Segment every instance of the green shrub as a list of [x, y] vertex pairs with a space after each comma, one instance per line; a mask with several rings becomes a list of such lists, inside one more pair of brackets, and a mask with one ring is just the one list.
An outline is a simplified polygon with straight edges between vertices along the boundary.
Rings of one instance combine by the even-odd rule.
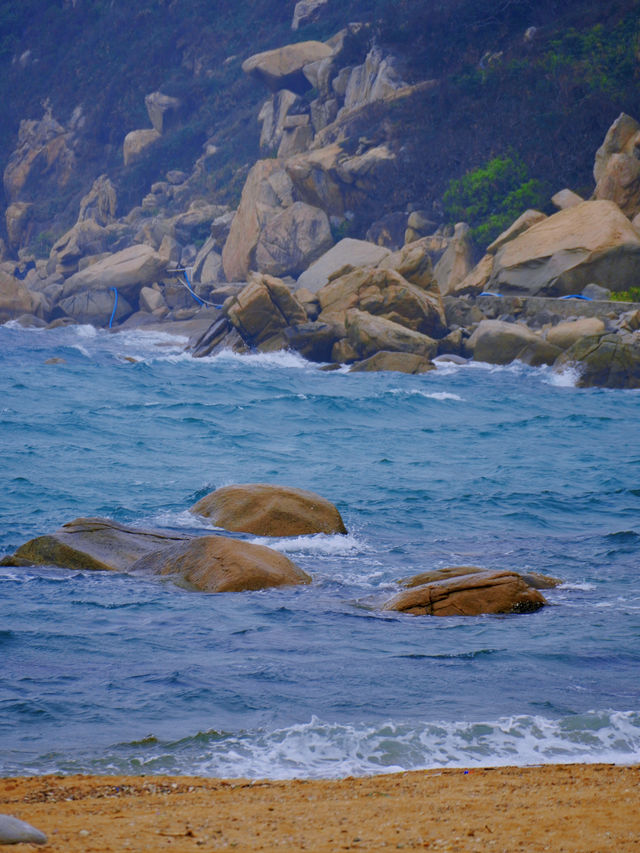
[[516, 156], [503, 156], [494, 158], [475, 170], [467, 173], [459, 179], [451, 181], [443, 197], [444, 212], [450, 222], [464, 221], [470, 225], [472, 238], [479, 248], [483, 249], [528, 208], [537, 208], [546, 206], [548, 195], [547, 189], [542, 182], [529, 177], [526, 165]]

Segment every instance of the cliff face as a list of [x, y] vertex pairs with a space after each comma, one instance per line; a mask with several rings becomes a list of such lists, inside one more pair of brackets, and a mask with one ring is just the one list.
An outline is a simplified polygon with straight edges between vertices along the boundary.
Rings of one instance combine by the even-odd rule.
[[[620, 111], [640, 116], [636, 53], [640, 21], [637, 1], [613, 0], [604, 3], [453, 0], [445, 6], [432, 0], [281, 2], [250, 0], [231, 5], [201, 0], [141, 0], [134, 9], [120, 0], [61, 0], [45, 9], [34, 0], [19, 4], [0, 1], [0, 94], [9, 114], [0, 131], [0, 158], [4, 173], [4, 258], [44, 258], [76, 222], [76, 233], [65, 242], [64, 274], [72, 243], [79, 258], [121, 249], [134, 242], [148, 242], [157, 250], [166, 237], [178, 244], [164, 249], [178, 262], [186, 246], [222, 253], [230, 221], [211, 226], [242, 203], [252, 225], [226, 249], [226, 278], [243, 276], [263, 257], [264, 272], [295, 274], [325, 248], [329, 237], [365, 237], [391, 245], [403, 243], [408, 211], [414, 212], [415, 236], [430, 232], [449, 217], [445, 194], [450, 182], [500, 156], [524, 165], [522, 185], [535, 180], [555, 190], [567, 185], [586, 196], [593, 191], [593, 152]], [[51, 273], [59, 266], [60, 250], [52, 252]], [[87, 218], [103, 229], [88, 236]], [[211, 255], [208, 270], [222, 267]]]

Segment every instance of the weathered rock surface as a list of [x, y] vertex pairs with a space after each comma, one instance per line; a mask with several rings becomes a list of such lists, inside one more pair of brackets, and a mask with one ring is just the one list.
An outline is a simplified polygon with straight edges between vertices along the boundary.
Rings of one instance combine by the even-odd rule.
[[33, 206], [31, 202], [14, 202], [7, 207], [5, 214], [5, 221], [8, 239], [10, 246], [14, 249], [18, 249], [24, 246], [28, 241], [31, 233]]
[[466, 344], [475, 360], [495, 364], [506, 364], [518, 359], [535, 366], [542, 364], [553, 364], [560, 353], [560, 349], [544, 340], [527, 327], [518, 323], [510, 323], [498, 320], [482, 320]]
[[114, 286], [125, 295], [136, 297], [141, 287], [155, 282], [161, 278], [167, 267], [167, 260], [161, 256], [148, 245], [137, 244], [107, 257], [100, 261], [76, 273], [65, 281], [63, 291], [65, 297], [87, 290], [104, 290]]
[[122, 295], [118, 295], [117, 302], [111, 289], [94, 289], [75, 293], [59, 301], [58, 307], [67, 316], [82, 324], [89, 324], [99, 327], [106, 327], [113, 316], [113, 322], [118, 323], [134, 312], [131, 305]]
[[355, 308], [386, 319], [418, 332], [435, 337], [442, 337], [446, 332], [444, 310], [440, 298], [409, 282], [393, 269], [359, 268], [332, 280], [317, 292], [321, 308], [319, 319], [323, 321], [344, 322], [346, 313]]
[[149, 129], [140, 129], [129, 132], [125, 137], [123, 145], [123, 158], [125, 166], [131, 165], [142, 157], [147, 149], [161, 137], [160, 133], [153, 128]]
[[633, 156], [640, 131], [640, 124], [634, 119], [625, 113], [621, 113], [609, 129], [602, 144], [595, 154], [594, 177], [597, 185], [605, 174], [608, 162], [613, 155], [622, 153]]
[[401, 352], [387, 352], [381, 351], [366, 359], [357, 362], [352, 365], [349, 372], [364, 372], [393, 371], [408, 374], [421, 374], [436, 369], [435, 364], [429, 359], [423, 356], [411, 353]]
[[142, 572], [174, 577], [179, 583], [193, 589], [213, 593], [249, 591], [281, 586], [307, 584], [311, 582], [311, 578], [284, 555], [267, 547], [221, 536], [204, 536], [180, 543], [142, 557], [130, 568], [133, 573]]
[[251, 346], [256, 346], [281, 332], [285, 327], [305, 323], [308, 317], [302, 306], [279, 279], [267, 275], [253, 274], [249, 283], [226, 308], [227, 317], [240, 333], [243, 339]]
[[403, 79], [399, 61], [395, 56], [385, 55], [379, 47], [373, 47], [367, 55], [364, 63], [353, 68], [347, 82], [344, 97], [344, 111], [351, 111], [370, 103], [387, 98], [406, 85]]
[[579, 375], [578, 383], [579, 387], [640, 388], [640, 340], [635, 336], [624, 336], [617, 334], [606, 334], [582, 338], [562, 354], [555, 363], [554, 369], [561, 372], [568, 368], [576, 368]]
[[[593, 198], [609, 200], [616, 203], [626, 216], [633, 218], [640, 208], [640, 161], [637, 156], [624, 153], [619, 153], [611, 156], [607, 162], [603, 173], [594, 191]], [[636, 152], [639, 156], [640, 152]]]
[[23, 314], [28, 314], [33, 312], [34, 303], [32, 295], [24, 283], [3, 270], [0, 270], [0, 322], [5, 322], [15, 318]]
[[263, 536], [296, 536], [320, 533], [331, 534], [342, 534], [347, 532], [337, 508], [326, 499], [310, 491], [266, 484], [241, 484], [221, 488], [204, 497], [191, 508], [191, 512], [210, 518], [215, 525], [231, 531], [245, 532]]
[[543, 596], [536, 590], [529, 586], [523, 578], [515, 572], [504, 571], [488, 572], [475, 573], [441, 580], [408, 589], [398, 594], [385, 604], [383, 609], [389, 611], [397, 611], [418, 615], [453, 616], [464, 616], [486, 614], [524, 613], [537, 610], [547, 603]]
[[257, 270], [276, 276], [290, 275], [296, 277], [329, 249], [333, 244], [329, 221], [324, 211], [301, 202], [296, 202], [270, 219], [261, 232], [256, 248], [255, 259]]
[[576, 206], [584, 201], [582, 197], [568, 188], [564, 188], [553, 195], [551, 199], [552, 204], [558, 209], [561, 210]]
[[492, 255], [496, 253], [505, 244], [519, 236], [531, 227], [546, 219], [546, 214], [533, 209], [528, 209], [522, 214], [487, 247], [487, 254]]
[[304, 288], [316, 294], [333, 277], [342, 269], [369, 266], [375, 266], [390, 254], [388, 249], [366, 241], [349, 238], [344, 238], [324, 254], [304, 272], [300, 276], [297, 282], [298, 288]]
[[573, 345], [579, 340], [584, 337], [602, 335], [605, 330], [605, 324], [599, 317], [584, 317], [575, 320], [559, 323], [551, 328], [547, 333], [546, 338], [547, 342], [563, 350], [567, 349]]
[[180, 114], [182, 104], [179, 99], [156, 91], [150, 94], [145, 97], [145, 104], [149, 118], [156, 132], [162, 134], [170, 127], [175, 124]]
[[359, 359], [364, 359], [382, 351], [411, 353], [431, 359], [437, 354], [437, 342], [428, 336], [380, 316], [375, 316], [367, 312], [356, 309], [349, 309], [345, 315], [346, 339]]
[[[408, 589], [439, 581], [487, 572], [492, 570], [475, 566], [454, 566], [426, 572], [398, 581], [404, 588]], [[562, 583], [560, 579], [534, 572], [516, 572], [519, 576], [523, 578], [528, 585], [535, 589], [549, 589], [557, 587]]]
[[597, 200], [583, 203], [559, 212], [532, 226], [519, 236], [503, 245], [496, 253], [488, 288], [506, 293], [542, 294], [556, 296], [581, 292], [586, 285], [593, 282], [614, 291], [627, 289], [640, 278], [640, 236], [614, 202]]
[[329, 0], [298, 0], [295, 6], [293, 18], [291, 26], [292, 30], [297, 31], [301, 25], [309, 23], [317, 17], [324, 6], [326, 6]]
[[92, 220], [101, 226], [107, 226], [115, 220], [117, 208], [117, 197], [115, 188], [107, 175], [101, 175], [94, 182], [89, 193], [82, 198], [79, 209], [78, 222], [82, 222], [86, 220]]
[[458, 223], [455, 227], [454, 235], [441, 258], [435, 266], [434, 275], [440, 291], [444, 295], [454, 292], [459, 285], [467, 276], [473, 267], [472, 260], [472, 249], [469, 226], [464, 223]]
[[297, 93], [303, 93], [311, 86], [302, 72], [305, 65], [332, 55], [333, 51], [326, 43], [315, 41], [306, 41], [259, 53], [252, 56], [243, 62], [242, 69], [245, 73], [253, 75], [274, 92], [280, 89], [288, 89]]
[[2, 565], [51, 565], [77, 570], [128, 571], [137, 560], [144, 555], [189, 539], [191, 537], [167, 531], [131, 528], [103, 518], [79, 518], [64, 525], [54, 533], [34, 538], [18, 548], [14, 555], [4, 558]]
[[427, 238], [422, 238], [416, 241], [407, 244], [373, 264], [381, 269], [389, 269], [394, 270], [410, 283], [432, 294], [440, 305], [442, 305], [438, 284], [435, 278], [430, 254], [431, 240]]

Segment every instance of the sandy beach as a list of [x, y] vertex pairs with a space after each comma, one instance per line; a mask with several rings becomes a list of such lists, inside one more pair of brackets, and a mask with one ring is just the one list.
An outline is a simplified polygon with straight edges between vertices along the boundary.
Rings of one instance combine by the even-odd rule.
[[593, 764], [461, 770], [455, 769], [412, 772], [334, 781], [251, 781], [159, 776], [49, 776], [0, 779], [0, 811], [26, 820], [49, 835], [46, 849], [68, 853], [120, 851], [172, 851], [178, 853], [198, 850], [271, 851], [315, 851], [413, 849], [483, 851], [633, 851], [640, 850], [640, 767]]

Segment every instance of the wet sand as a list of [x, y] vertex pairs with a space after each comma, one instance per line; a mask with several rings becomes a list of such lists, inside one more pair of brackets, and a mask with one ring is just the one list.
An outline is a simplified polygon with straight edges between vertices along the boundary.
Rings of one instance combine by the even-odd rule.
[[[412, 850], [457, 851], [576, 851], [640, 851], [640, 766], [588, 765], [557, 765], [541, 767], [422, 771], [334, 781], [295, 781], [277, 782], [158, 776], [50, 776], [0, 779], [0, 813], [13, 814], [48, 834], [46, 850], [79, 853], [118, 851], [169, 851], [183, 853], [201, 850], [272, 851]], [[25, 844], [10, 849], [28, 849]]]

